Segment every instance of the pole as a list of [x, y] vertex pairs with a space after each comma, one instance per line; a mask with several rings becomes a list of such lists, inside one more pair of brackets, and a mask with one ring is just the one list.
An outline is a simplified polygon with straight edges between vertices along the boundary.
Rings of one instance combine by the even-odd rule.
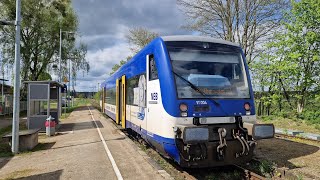
[[70, 84], [71, 78], [70, 80], [71, 75], [70, 77], [71, 70], [70, 72], [71, 63], [71, 59], [69, 59], [69, 70], [68, 68], [69, 72], [69, 73], [68, 77], [69, 75], [68, 79], [69, 77], [68, 81], [69, 79], [68, 83], [68, 92], [67, 90], [68, 94], [68, 109], [69, 109], [71, 104], [70, 101]]
[[60, 31], [59, 38], [60, 36], [59, 47], [59, 74], [58, 81], [61, 83], [62, 82], [61, 77], [61, 68], [62, 54], [61, 56], [62, 52], [62, 31], [60, 27]]
[[5, 114], [5, 109], [6, 109], [4, 105], [4, 91], [3, 93], [4, 89], [3, 87], [4, 85], [4, 73], [3, 71], [3, 76], [2, 87], [1, 92], [2, 90], [2, 97], [1, 95], [2, 100], [1, 101], [2, 112], [1, 112], [4, 116]]
[[20, 89], [20, 24], [21, 4], [21, 0], [16, 0], [16, 19], [15, 26], [16, 24], [15, 49], [15, 69], [14, 90], [14, 94], [13, 111], [13, 115], [12, 134], [12, 151], [14, 154], [18, 153], [19, 149], [19, 109]]

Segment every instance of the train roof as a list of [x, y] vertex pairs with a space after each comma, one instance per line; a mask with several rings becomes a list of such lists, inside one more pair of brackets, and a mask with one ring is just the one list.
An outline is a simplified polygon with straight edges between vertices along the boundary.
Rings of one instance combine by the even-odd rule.
[[164, 40], [162, 41], [193, 41], [210, 42], [214, 43], [225, 44], [234, 46], [238, 46], [239, 48], [239, 44], [234, 43], [227, 41], [219, 39], [217, 39], [210, 37], [203, 36], [185, 35], [177, 35], [173, 36], [162, 36], [160, 37]]
[[240, 47], [238, 44], [223, 40], [217, 39], [210, 37], [201, 36], [187, 35], [175, 35], [173, 36], [161, 36], [157, 38], [156, 38], [147, 45], [135, 55], [125, 64], [117, 70], [114, 74], [109, 77], [102, 83], [101, 82], [101, 87], [105, 86], [108, 81], [108, 78], [110, 81], [110, 79], [114, 80], [115, 78], [120, 76], [119, 73], [121, 71], [126, 67], [130, 66], [131, 63], [140, 56], [143, 55], [144, 50], [149, 48], [155, 43], [161, 41], [167, 42], [170, 41], [194, 41], [207, 42], [223, 44], [239, 47]]

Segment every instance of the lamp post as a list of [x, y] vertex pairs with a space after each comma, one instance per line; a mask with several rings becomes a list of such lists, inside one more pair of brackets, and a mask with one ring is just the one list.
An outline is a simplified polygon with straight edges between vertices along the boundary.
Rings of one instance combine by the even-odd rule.
[[14, 154], [18, 153], [19, 149], [19, 112], [20, 106], [19, 102], [20, 98], [20, 36], [21, 6], [21, 0], [16, 0], [16, 18], [15, 22], [10, 21], [6, 21], [0, 20], [0, 25], [15, 25], [15, 68], [14, 75], [15, 73], [14, 82], [14, 96], [13, 107], [12, 138], [12, 144], [11, 149]]
[[59, 82], [62, 82], [61, 77], [61, 71], [62, 67], [61, 69], [62, 55], [62, 33], [74, 34], [74, 32], [68, 31], [62, 31], [61, 27], [60, 29], [60, 31], [59, 35], [60, 39], [59, 48]]
[[59, 37], [60, 38], [59, 45], [59, 72], [58, 77], [60, 83], [61, 81], [61, 62], [62, 56], [61, 58], [62, 44], [62, 32], [60, 28], [60, 32]]
[[21, 11], [21, 0], [16, 0], [16, 18], [15, 22], [7, 21], [0, 21], [0, 25], [15, 25], [15, 68], [14, 75], [15, 73], [14, 82], [14, 91], [13, 112], [12, 133], [12, 145], [11, 149], [14, 154], [18, 153], [19, 149], [19, 112], [20, 106], [19, 102], [20, 98], [20, 36], [21, 30], [20, 32]]
[[[62, 33], [73, 34], [76, 32], [68, 31], [63, 31], [60, 27], [59, 37], [60, 35], [59, 51], [59, 80], [60, 84], [62, 82], [61, 77], [62, 79], [61, 75], [61, 71], [62, 67], [61, 69], [62, 57]], [[68, 87], [66, 94], [65, 100], [65, 104], [67, 107], [67, 104], [70, 105], [70, 102], [67, 95], [68, 95], [68, 91], [70, 91], [69, 89], [70, 87]], [[66, 113], [66, 107], [65, 108], [65, 115]], [[69, 84], [70, 82], [70, 77], [69, 79]], [[68, 85], [70, 86], [70, 84]]]

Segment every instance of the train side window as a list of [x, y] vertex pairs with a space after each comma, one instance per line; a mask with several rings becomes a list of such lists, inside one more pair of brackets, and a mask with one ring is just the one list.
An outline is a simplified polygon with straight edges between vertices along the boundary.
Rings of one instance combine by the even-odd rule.
[[154, 55], [149, 55], [149, 78], [150, 82], [152, 80], [158, 79], [158, 72], [156, 67], [155, 58], [154, 60]]

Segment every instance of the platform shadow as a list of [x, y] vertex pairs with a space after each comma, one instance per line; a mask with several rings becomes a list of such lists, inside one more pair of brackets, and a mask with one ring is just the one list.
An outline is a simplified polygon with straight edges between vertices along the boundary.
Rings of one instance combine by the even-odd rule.
[[274, 138], [272, 139], [266, 139], [258, 141], [258, 144], [255, 151], [255, 158], [260, 159], [266, 159], [270, 161], [275, 162], [278, 166], [290, 168], [291, 169], [298, 168], [298, 167], [291, 163], [289, 160], [296, 158], [303, 157], [313, 154], [319, 151], [319, 147], [302, 143], [295, 142], [283, 139]]
[[52, 148], [56, 142], [50, 142], [46, 143], [38, 143], [38, 145], [34, 147], [31, 151], [34, 152], [43, 150], [47, 150]]
[[91, 129], [95, 129], [96, 127], [95, 122], [99, 128], [104, 128], [104, 127], [100, 121], [89, 121], [87, 122], [70, 123], [64, 123], [60, 124], [60, 126], [58, 130], [58, 132], [73, 131], [80, 130]]
[[0, 171], [2, 168], [3, 167], [13, 158], [11, 157], [1, 157], [0, 160]]
[[25, 177], [17, 178], [12, 178], [15, 180], [38, 180], [42, 179], [49, 180], [59, 180], [62, 174], [63, 170], [58, 170], [56, 171], [45, 173], [34, 175], [29, 176]]

